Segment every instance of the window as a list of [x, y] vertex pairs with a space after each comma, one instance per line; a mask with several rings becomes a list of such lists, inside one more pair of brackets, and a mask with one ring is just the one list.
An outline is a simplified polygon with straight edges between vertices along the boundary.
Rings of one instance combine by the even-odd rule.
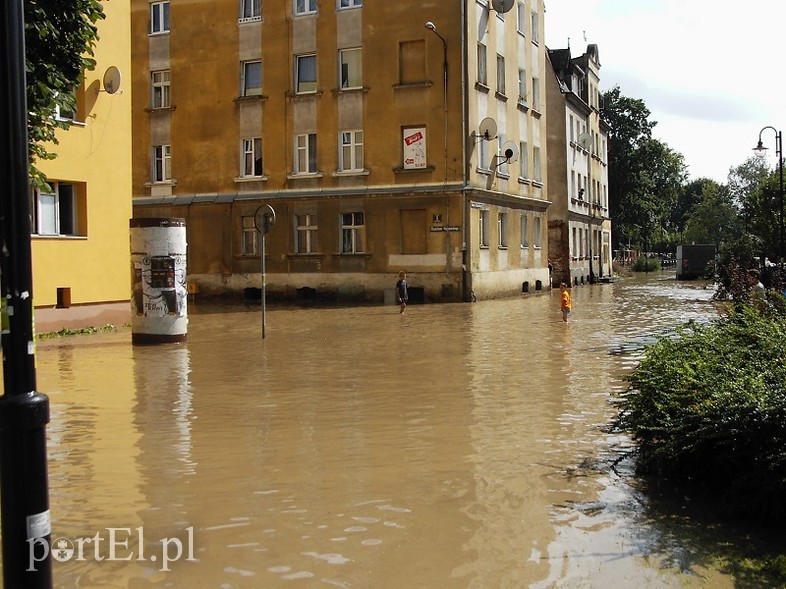
[[341, 253], [360, 253], [364, 252], [364, 240], [365, 236], [364, 213], [362, 212], [341, 213]]
[[489, 156], [488, 152], [489, 148], [488, 146], [489, 142], [484, 139], [480, 139], [478, 146], [479, 146], [478, 153], [478, 165], [479, 169], [484, 170], [489, 170]]
[[500, 248], [507, 248], [508, 243], [507, 228], [507, 213], [498, 213], [498, 244]]
[[531, 37], [533, 43], [540, 43], [539, 34], [539, 15], [537, 11], [532, 11], [531, 16]]
[[171, 145], [158, 145], [153, 147], [153, 182], [166, 182], [171, 180]]
[[537, 182], [542, 182], [541, 171], [541, 162], [540, 147], [536, 146], [533, 149], [533, 179]]
[[243, 216], [241, 220], [242, 222], [241, 234], [242, 232], [241, 255], [257, 255], [257, 236], [258, 232], [256, 228], [254, 216]]
[[160, 2], [152, 2], [150, 5], [150, 34], [157, 34], [169, 32], [170, 28], [170, 5], [169, 1], [162, 1]]
[[363, 4], [363, 0], [339, 0], [339, 9], [343, 9], [361, 7]]
[[344, 49], [339, 51], [339, 79], [341, 88], [358, 88], [362, 86], [362, 51], [358, 47], [351, 49]]
[[496, 167], [498, 175], [505, 178], [509, 177], [509, 162], [505, 155], [502, 147], [506, 145], [506, 137], [504, 133], [499, 133], [497, 142], [498, 146], [496, 161], [494, 163]]
[[533, 220], [534, 221], [533, 234], [533, 243], [535, 248], [541, 248], [541, 217], [538, 215], [536, 215]]
[[489, 229], [488, 225], [489, 221], [489, 210], [479, 210], [479, 243], [480, 247], [489, 247]]
[[316, 55], [312, 54], [310, 55], [304, 55], [296, 56], [295, 69], [295, 76], [296, 84], [295, 93], [316, 92]]
[[497, 84], [496, 89], [497, 93], [504, 95], [505, 93], [505, 60], [504, 56], [497, 54]]
[[240, 0], [240, 8], [239, 21], [243, 22], [261, 20], [261, 0]]
[[519, 158], [520, 166], [519, 176], [525, 179], [529, 177], [529, 160], [528, 143], [525, 141], [521, 141], [520, 144]]
[[528, 233], [528, 217], [527, 213], [521, 213], [520, 227], [521, 233], [520, 238], [520, 242], [521, 248], [525, 249], [529, 247]]
[[263, 175], [262, 154], [262, 138], [247, 138], [242, 140], [242, 154], [240, 175], [243, 177], [260, 177]]
[[517, 5], [517, 31], [523, 35], [525, 34], [526, 26], [526, 12], [525, 3], [521, 0]]
[[339, 171], [362, 171], [364, 168], [364, 151], [363, 144], [364, 134], [362, 130], [340, 132], [339, 161]]
[[487, 85], [487, 69], [486, 46], [480, 42], [477, 47], [477, 82], [483, 85]]
[[539, 98], [540, 99], [539, 77], [532, 77], [532, 97], [531, 106], [535, 111], [539, 110], [540, 106]]
[[79, 235], [78, 228], [78, 221], [79, 207], [77, 191], [74, 184], [61, 182], [50, 182], [51, 191], [33, 190], [33, 196], [34, 200], [32, 209], [33, 219], [32, 230], [34, 234], [53, 236], [68, 236]]
[[426, 79], [425, 66], [425, 40], [403, 41], [399, 45], [400, 77], [400, 83], [403, 84], [422, 82]]
[[311, 14], [316, 13], [316, 0], [294, 0], [294, 10], [296, 15]]
[[296, 136], [295, 147], [295, 152], [294, 173], [297, 174], [317, 173], [316, 152], [316, 133], [310, 134], [301, 134]]
[[257, 60], [253, 61], [247, 61], [242, 63], [241, 74], [241, 96], [247, 97], [250, 96], [257, 96], [261, 95], [262, 89], [262, 74], [261, 61]]
[[317, 218], [316, 214], [302, 214], [300, 215], [295, 215], [295, 252], [298, 254], [307, 254], [318, 252], [317, 229], [318, 229]]
[[167, 108], [171, 106], [170, 93], [170, 70], [151, 71], [151, 108]]

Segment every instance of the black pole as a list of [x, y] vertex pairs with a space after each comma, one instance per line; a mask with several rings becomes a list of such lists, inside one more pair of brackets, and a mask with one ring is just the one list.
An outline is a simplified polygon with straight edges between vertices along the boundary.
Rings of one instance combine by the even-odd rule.
[[5, 147], [0, 158], [0, 295], [2, 299], [2, 340], [4, 393], [0, 400], [0, 505], [2, 520], [3, 581], [6, 588], [47, 589], [53, 587], [50, 548], [51, 529], [49, 508], [45, 427], [49, 420], [49, 402], [46, 396], [36, 392], [33, 317], [31, 234], [29, 184], [23, 0], [5, 0], [0, 8], [0, 123], [0, 136]]
[[776, 134], [776, 154], [778, 158], [779, 172], [779, 261], [779, 268], [784, 260], [784, 191], [783, 168], [782, 136], [782, 132], [778, 131]]

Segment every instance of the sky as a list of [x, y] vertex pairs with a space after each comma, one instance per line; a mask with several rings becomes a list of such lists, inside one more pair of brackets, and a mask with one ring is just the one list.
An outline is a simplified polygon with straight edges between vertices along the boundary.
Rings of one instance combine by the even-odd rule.
[[[756, 0], [749, 2], [722, 0], [543, 0], [545, 5], [545, 40], [549, 50], [570, 47], [573, 58], [583, 54], [588, 44], [597, 44], [600, 60], [600, 86], [602, 92], [619, 85], [622, 95], [642, 100], [651, 112], [649, 121], [657, 121], [652, 136], [684, 156], [690, 179], [705, 177], [726, 184], [730, 168], [739, 166], [752, 156], [761, 130], [769, 125], [781, 132], [786, 126], [786, 0]], [[771, 168], [777, 166], [775, 130], [766, 129], [761, 134]]]

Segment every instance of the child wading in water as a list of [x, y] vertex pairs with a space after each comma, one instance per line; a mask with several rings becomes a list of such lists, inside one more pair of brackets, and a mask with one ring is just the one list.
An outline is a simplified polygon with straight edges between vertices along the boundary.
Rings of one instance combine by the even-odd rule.
[[408, 297], [407, 288], [406, 273], [402, 270], [399, 274], [399, 279], [396, 284], [396, 293], [398, 302], [400, 306], [400, 313], [403, 313], [406, 308], [407, 304]]
[[572, 310], [571, 298], [565, 283], [560, 283], [561, 296], [561, 300], [562, 322], [568, 322], [568, 317]]

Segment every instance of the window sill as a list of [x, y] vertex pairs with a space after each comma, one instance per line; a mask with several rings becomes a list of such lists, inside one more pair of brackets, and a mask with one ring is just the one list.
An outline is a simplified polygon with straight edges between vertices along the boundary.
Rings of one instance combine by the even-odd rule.
[[402, 83], [393, 85], [393, 90], [401, 90], [421, 88], [427, 88], [432, 86], [433, 82], [425, 80], [423, 81]]
[[517, 108], [523, 112], [527, 112], [529, 109], [529, 104], [524, 100], [519, 99], [517, 102]]
[[245, 176], [235, 177], [234, 180], [235, 183], [244, 183], [265, 182], [268, 180], [268, 176], [261, 175], [263, 176]]
[[170, 31], [171, 30], [167, 30], [165, 31], [161, 31], [151, 32], [150, 31], [148, 35], [151, 37], [169, 35]]
[[349, 177], [370, 176], [370, 170], [364, 169], [362, 170], [337, 170], [332, 173], [332, 177]]
[[262, 16], [260, 15], [261, 16], [256, 16], [243, 18], [239, 18], [238, 20], [238, 24], [240, 25], [252, 23], [261, 23], [262, 21]]
[[310, 252], [305, 253], [288, 253], [286, 258], [293, 259], [323, 259], [325, 256], [321, 253]]
[[236, 104], [245, 103], [259, 102], [263, 102], [269, 100], [267, 95], [260, 94], [258, 95], [239, 96], [233, 100]]
[[499, 100], [503, 102], [507, 102], [508, 98], [504, 93], [497, 91], [495, 91], [495, 97]]
[[152, 113], [171, 112], [176, 110], [176, 106], [170, 106], [172, 105], [164, 107], [150, 107], [144, 108], [145, 112]]
[[330, 92], [335, 95], [345, 94], [368, 93], [369, 88], [364, 86], [355, 86], [357, 87], [335, 88]]
[[492, 175], [493, 173], [491, 169], [485, 168], [479, 166], [475, 169], [478, 174], [487, 175]]
[[475, 85], [475, 89], [481, 92], [488, 94], [490, 91], [490, 87], [489, 87], [485, 84], [481, 82], [476, 82]]
[[176, 186], [178, 180], [167, 180], [165, 181], [157, 181], [147, 182], [143, 185], [148, 188], [152, 187], [165, 186]]
[[508, 250], [508, 246], [503, 245], [499, 245], [498, 248], [498, 250], [506, 251]]
[[543, 187], [543, 182], [539, 180], [532, 180], [531, 183], [534, 187], [541, 188]]
[[372, 253], [362, 252], [352, 253], [350, 252], [346, 253], [342, 253], [334, 253], [333, 256], [335, 258], [342, 258], [340, 257], [350, 258], [369, 259], [372, 257]]
[[286, 97], [293, 101], [299, 101], [314, 100], [322, 96], [323, 91], [319, 90], [304, 92], [287, 92]]
[[519, 176], [518, 179], [519, 184], [528, 185], [529, 185], [533, 182], [529, 179], [524, 177]]
[[405, 168], [401, 167], [395, 168], [393, 170], [395, 174], [402, 174], [422, 172], [435, 172], [435, 166], [429, 165], [424, 167], [418, 168]]
[[33, 233], [29, 236], [33, 239], [43, 239], [50, 240], [54, 239], [69, 240], [87, 240], [87, 236], [78, 235], [44, 234], [39, 234]]
[[321, 172], [311, 172], [307, 173], [293, 173], [287, 174], [287, 180], [296, 180], [317, 179], [321, 178], [325, 175]]
[[532, 114], [534, 117], [539, 118], [542, 116], [541, 111], [540, 111], [538, 106], [532, 106], [530, 110], [531, 110]]

